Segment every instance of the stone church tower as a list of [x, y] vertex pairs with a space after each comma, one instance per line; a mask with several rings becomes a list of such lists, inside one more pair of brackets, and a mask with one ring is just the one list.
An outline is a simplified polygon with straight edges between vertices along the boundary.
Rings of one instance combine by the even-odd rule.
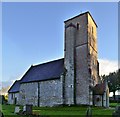
[[107, 84], [107, 80], [106, 82], [100, 82], [99, 79], [99, 66], [97, 54], [97, 26], [94, 20], [89, 12], [86, 12], [65, 21], [65, 42], [64, 58], [36, 65], [31, 66], [28, 70], [19, 81], [15, 81], [15, 82], [11, 87], [8, 92], [9, 94], [9, 101], [8, 99], [9, 104], [18, 104], [23, 105], [28, 104], [36, 106], [45, 106], [68, 105], [91, 105], [109, 107], [109, 89]]
[[84, 13], [72, 18], [65, 21], [65, 48], [64, 52], [65, 58], [64, 62], [65, 68], [65, 78], [64, 85], [65, 83], [64, 90], [64, 103], [67, 104], [71, 105], [72, 104], [81, 104], [92, 105], [93, 103], [93, 94], [92, 89], [95, 85], [99, 83], [99, 66], [97, 54], [97, 25], [89, 12], [86, 12]]

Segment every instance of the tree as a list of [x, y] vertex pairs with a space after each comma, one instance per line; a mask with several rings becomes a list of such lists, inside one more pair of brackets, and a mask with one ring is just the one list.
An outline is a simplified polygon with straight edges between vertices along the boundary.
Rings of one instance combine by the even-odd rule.
[[103, 75], [102, 78], [104, 80], [106, 80], [107, 79], [110, 92], [113, 92], [114, 101], [116, 99], [115, 96], [115, 92], [120, 89], [120, 69], [117, 71], [112, 73], [108, 73], [110, 74], [106, 76], [107, 75]]
[[115, 97], [115, 93], [117, 89], [118, 82], [117, 81], [117, 76], [115, 72], [114, 73], [110, 73], [108, 76], [108, 84], [110, 92], [113, 92], [114, 101], [116, 98]]
[[4, 95], [0, 95], [0, 104], [6, 104], [7, 102], [7, 100], [6, 100]]
[[118, 82], [118, 91], [120, 88], [120, 68], [117, 72]]

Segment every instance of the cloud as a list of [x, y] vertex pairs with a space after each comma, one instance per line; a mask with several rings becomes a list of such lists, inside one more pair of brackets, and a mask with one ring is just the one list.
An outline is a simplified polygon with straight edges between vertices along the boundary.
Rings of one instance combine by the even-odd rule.
[[105, 75], [103, 74], [107, 75], [111, 72], [113, 72], [117, 70], [118, 70], [118, 63], [117, 59], [116, 61], [105, 59], [100, 59], [98, 60], [99, 62], [99, 69], [100, 75]]

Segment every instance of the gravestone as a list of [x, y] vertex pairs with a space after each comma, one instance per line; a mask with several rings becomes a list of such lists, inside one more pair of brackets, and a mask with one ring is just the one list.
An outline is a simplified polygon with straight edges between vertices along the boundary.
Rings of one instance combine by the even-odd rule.
[[23, 112], [27, 111], [26, 110], [26, 106], [23, 106]]
[[20, 108], [21, 107], [17, 106], [16, 105], [14, 113], [19, 113], [20, 112]]
[[86, 113], [86, 117], [92, 117], [92, 111], [91, 107], [88, 107]]
[[31, 115], [32, 113], [32, 105], [28, 105], [28, 104], [23, 107], [23, 112], [28, 115]]
[[115, 111], [113, 113], [113, 117], [120, 117], [120, 106], [116, 106]]
[[0, 109], [0, 117], [4, 117], [3, 113], [2, 113]]

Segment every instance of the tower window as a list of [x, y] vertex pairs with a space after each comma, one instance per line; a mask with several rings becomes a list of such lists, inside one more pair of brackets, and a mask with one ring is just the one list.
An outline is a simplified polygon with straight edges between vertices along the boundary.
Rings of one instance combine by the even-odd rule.
[[73, 85], [71, 83], [70, 87], [73, 88]]
[[78, 22], [77, 24], [77, 30], [81, 29], [80, 28], [80, 24]]
[[93, 33], [94, 29], [93, 31], [93, 25], [92, 28], [92, 35], [94, 32]]
[[89, 73], [91, 76], [91, 68], [89, 68]]

